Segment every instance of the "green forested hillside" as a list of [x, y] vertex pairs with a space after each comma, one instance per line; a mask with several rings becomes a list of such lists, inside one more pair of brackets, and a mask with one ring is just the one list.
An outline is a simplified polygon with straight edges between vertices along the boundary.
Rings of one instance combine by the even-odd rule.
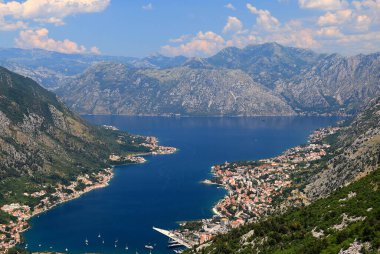
[[380, 169], [379, 165], [380, 157], [380, 98], [374, 98], [357, 115], [346, 123], [338, 132], [327, 137], [324, 141], [331, 145], [328, 155], [312, 163], [300, 173], [300, 169], [296, 169], [293, 176], [294, 184], [290, 189], [298, 188], [305, 193], [312, 203], [308, 206], [296, 207], [291, 208], [284, 214], [275, 213], [258, 221], [233, 230], [224, 235], [217, 236], [211, 243], [203, 245], [196, 250], [192, 250], [187, 253], [209, 253], [213, 254], [234, 253], [338, 253], [342, 250], [349, 249], [351, 253], [380, 253]]
[[33, 206], [39, 200], [24, 194], [34, 192], [43, 189], [48, 189], [50, 185], [66, 184], [75, 179], [79, 175], [98, 171], [108, 165], [108, 156], [112, 153], [119, 153], [146, 152], [150, 149], [140, 144], [146, 142], [145, 137], [135, 136], [122, 132], [109, 130], [102, 127], [95, 127], [91, 126], [69, 110], [58, 100], [54, 94], [42, 88], [34, 81], [0, 67], [0, 205], [16, 202]]
[[[238, 253], [311, 253], [337, 253], [342, 249], [347, 249], [356, 240], [363, 253], [378, 253], [380, 248], [380, 168], [369, 175], [354, 183], [337, 191], [327, 198], [321, 199], [306, 207], [292, 209], [282, 215], [268, 217], [257, 223], [247, 225], [233, 230], [227, 234], [218, 236], [211, 245], [198, 252], [201, 253], [213, 253], [217, 254]], [[196, 253], [193, 249], [187, 253]]]

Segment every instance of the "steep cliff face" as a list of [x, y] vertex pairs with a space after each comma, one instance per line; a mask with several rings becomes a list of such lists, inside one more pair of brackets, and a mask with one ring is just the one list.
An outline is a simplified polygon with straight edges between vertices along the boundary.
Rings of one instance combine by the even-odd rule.
[[291, 115], [295, 112], [281, 99], [268, 89], [261, 86], [253, 81], [251, 77], [240, 70], [212, 69], [195, 69], [184, 67], [165, 69], [134, 69], [122, 64], [106, 63], [100, 63], [87, 70], [84, 74], [74, 78], [57, 91], [74, 110], [81, 113], [104, 114], [151, 115], [179, 114], [188, 115]]
[[352, 57], [344, 57], [337, 55], [333, 55], [327, 56], [322, 59], [308, 71], [297, 76], [287, 82], [277, 82], [275, 92], [285, 97], [288, 102], [295, 108], [297, 108], [301, 111], [318, 111], [323, 112], [343, 109], [347, 112], [351, 112], [357, 110], [360, 105], [379, 95], [380, 91], [380, 53], [368, 55], [360, 55]]
[[286, 82], [296, 76], [304, 72], [313, 66], [318, 60], [324, 56], [316, 53], [310, 50], [290, 47], [286, 47], [276, 43], [267, 43], [265, 44], [248, 46], [242, 49], [231, 47], [222, 50], [214, 56], [205, 59], [206, 62], [216, 67], [221, 67], [231, 69], [238, 69], [242, 70], [248, 74], [257, 82], [271, 89], [274, 89], [276, 82], [281, 81]]
[[73, 113], [58, 100], [55, 95], [39, 86], [36, 82], [0, 67], [0, 188], [1, 192], [0, 205], [12, 201], [20, 201], [20, 195], [28, 189], [41, 189], [44, 185], [66, 183], [73, 180], [80, 174], [95, 172], [108, 165], [107, 159], [110, 153], [146, 152], [150, 149], [140, 144], [146, 141], [144, 137], [130, 135], [126, 133], [108, 130], [101, 127], [90, 126], [77, 115]]
[[341, 130], [332, 144], [335, 156], [328, 162], [326, 167], [312, 179], [305, 189], [306, 194], [312, 199], [324, 197], [328, 195], [335, 190], [367, 175], [379, 167], [380, 163], [380, 97], [374, 99], [353, 119], [349, 125]]

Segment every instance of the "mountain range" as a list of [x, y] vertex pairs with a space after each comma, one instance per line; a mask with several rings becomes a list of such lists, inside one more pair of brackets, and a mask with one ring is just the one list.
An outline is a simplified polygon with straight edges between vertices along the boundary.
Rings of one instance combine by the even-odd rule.
[[378, 95], [380, 90], [380, 53], [347, 57], [336, 54], [319, 54], [310, 50], [283, 46], [276, 43], [247, 46], [242, 49], [231, 47], [223, 49], [215, 55], [207, 58], [168, 57], [160, 55], [154, 55], [144, 58], [119, 57], [88, 55], [68, 55], [40, 50], [0, 49], [0, 63], [12, 70], [41, 82], [43, 86], [56, 92], [66, 102], [69, 107], [82, 114], [168, 115], [178, 114], [185, 115], [193, 115], [232, 116], [318, 114], [350, 114], [357, 111], [363, 103]]

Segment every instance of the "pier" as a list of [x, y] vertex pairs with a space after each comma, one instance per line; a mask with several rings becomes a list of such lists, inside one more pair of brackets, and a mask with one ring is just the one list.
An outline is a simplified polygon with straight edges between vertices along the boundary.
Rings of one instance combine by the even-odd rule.
[[196, 243], [192, 241], [184, 239], [184, 238], [173, 233], [167, 230], [162, 229], [154, 227], [153, 226], [153, 230], [154, 230], [172, 239], [179, 244], [182, 245], [187, 248], [192, 248]]

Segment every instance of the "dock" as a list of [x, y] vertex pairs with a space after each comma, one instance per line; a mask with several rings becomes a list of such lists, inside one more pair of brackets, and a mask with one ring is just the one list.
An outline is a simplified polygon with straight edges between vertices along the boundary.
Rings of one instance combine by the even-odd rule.
[[158, 228], [157, 227], [153, 227], [153, 231], [154, 230], [172, 239], [179, 244], [187, 248], [191, 248], [196, 245], [196, 243], [192, 241], [185, 239], [184, 238], [173, 233], [167, 230]]

